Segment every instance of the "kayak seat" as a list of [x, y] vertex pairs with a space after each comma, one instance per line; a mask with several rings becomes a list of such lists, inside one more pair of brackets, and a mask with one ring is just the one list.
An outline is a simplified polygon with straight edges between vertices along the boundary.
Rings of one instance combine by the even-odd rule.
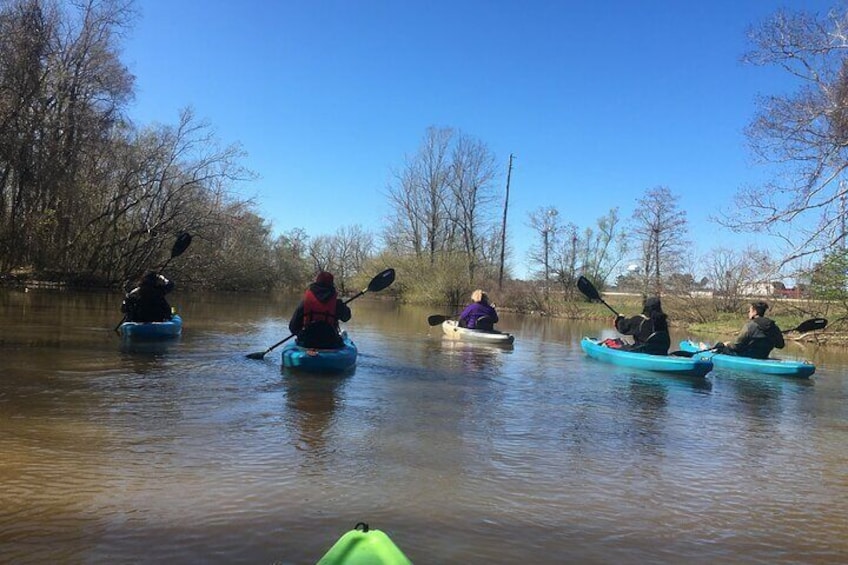
[[475, 329], [486, 331], [494, 331], [494, 323], [491, 318], [492, 317], [486, 316], [482, 316], [476, 320]]

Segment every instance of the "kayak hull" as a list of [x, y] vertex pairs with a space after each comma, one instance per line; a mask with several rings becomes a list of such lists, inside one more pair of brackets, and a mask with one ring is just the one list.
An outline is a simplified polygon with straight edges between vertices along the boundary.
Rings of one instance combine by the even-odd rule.
[[413, 564], [385, 533], [377, 529], [359, 529], [359, 524], [356, 529], [351, 530], [343, 535], [327, 552], [318, 562], [318, 565], [411, 565]]
[[[757, 359], [732, 355], [719, 354], [711, 351], [705, 351], [696, 355], [701, 358], [711, 359], [715, 367], [738, 371], [795, 378], [808, 378], [815, 373], [815, 365], [809, 362], [800, 360], [769, 358], [765, 359]], [[680, 350], [694, 353], [712, 347], [708, 343], [697, 343], [691, 340], [684, 340], [679, 343]]]
[[626, 351], [607, 347], [601, 344], [599, 340], [588, 337], [584, 337], [581, 342], [581, 347], [589, 357], [605, 362], [625, 367], [682, 376], [703, 377], [713, 368], [713, 363], [707, 359], [672, 356], [655, 355]]
[[317, 349], [301, 347], [294, 342], [287, 345], [282, 352], [282, 361], [283, 367], [317, 373], [332, 372], [342, 372], [353, 368], [356, 363], [358, 352], [357, 348], [353, 341], [348, 337], [346, 332], [342, 332], [343, 347], [338, 349]]
[[120, 325], [119, 330], [122, 337], [130, 339], [145, 339], [149, 340], [173, 338], [181, 335], [183, 322], [181, 317], [177, 314], [174, 314], [171, 320], [160, 322], [141, 323], [137, 322], [125, 322]]
[[490, 331], [464, 328], [460, 327], [457, 320], [446, 320], [441, 324], [444, 335], [450, 339], [470, 342], [473, 343], [484, 343], [494, 345], [512, 345], [515, 337], [511, 334], [494, 330]]

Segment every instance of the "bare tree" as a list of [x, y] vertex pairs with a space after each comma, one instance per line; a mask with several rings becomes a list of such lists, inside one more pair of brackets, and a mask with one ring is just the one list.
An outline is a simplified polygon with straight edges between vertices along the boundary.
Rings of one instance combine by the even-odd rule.
[[712, 281], [714, 300], [717, 310], [721, 312], [734, 312], [739, 310], [745, 296], [749, 294], [753, 287], [769, 283], [769, 274], [773, 272], [773, 265], [768, 253], [750, 247], [741, 252], [724, 248], [719, 248], [712, 251], [705, 260], [708, 278]]
[[275, 274], [275, 286], [288, 290], [300, 289], [308, 283], [310, 272], [309, 263], [306, 257], [308, 237], [303, 229], [295, 228], [277, 237], [272, 248], [272, 264]]
[[677, 197], [666, 187], [660, 186], [646, 191], [645, 195], [637, 201], [637, 206], [633, 214], [633, 232], [638, 243], [643, 275], [643, 293], [660, 295], [662, 290], [662, 278], [664, 274], [671, 274], [679, 265], [687, 243], [686, 238], [688, 227], [685, 211], [678, 208]]
[[488, 147], [481, 141], [460, 133], [453, 151], [451, 162], [451, 172], [449, 179], [451, 198], [449, 208], [450, 218], [457, 230], [467, 260], [469, 281], [474, 281], [475, 271], [481, 259], [486, 233], [493, 230], [493, 221], [491, 205], [494, 201], [493, 187], [492, 183], [495, 177], [495, 159]]
[[595, 228], [586, 228], [584, 235], [584, 255], [582, 270], [590, 279], [601, 285], [605, 285], [612, 272], [618, 267], [627, 251], [627, 242], [621, 223], [618, 208], [613, 208], [604, 216], [597, 219]]
[[557, 246], [554, 252], [555, 262], [554, 275], [568, 299], [572, 298], [581, 266], [580, 261], [582, 242], [578, 232], [578, 226], [573, 223], [569, 223], [559, 228], [559, 235], [556, 239]]
[[557, 246], [559, 234], [562, 228], [559, 218], [559, 212], [554, 206], [538, 208], [529, 214], [529, 225], [539, 237], [538, 242], [530, 248], [529, 257], [531, 264], [537, 267], [537, 273], [542, 276], [546, 293], [548, 292], [555, 258], [555, 250]]
[[92, 198], [92, 212], [83, 216], [85, 221], [66, 245], [88, 265], [104, 271], [112, 279], [121, 279], [144, 268], [166, 247], [170, 246], [173, 233], [184, 230], [203, 233], [207, 228], [228, 224], [235, 208], [227, 192], [229, 184], [251, 179], [253, 175], [238, 163], [243, 153], [238, 145], [221, 147], [208, 124], [195, 119], [191, 110], [183, 110], [178, 126], [159, 126], [138, 132], [130, 131], [121, 144], [116, 138], [110, 168], [102, 173], [100, 190]]
[[0, 6], [0, 181], [0, 251], [9, 264], [30, 263], [68, 269], [67, 242], [85, 220], [89, 197], [98, 185], [90, 182], [108, 154], [110, 132], [122, 121], [125, 105], [132, 95], [133, 77], [119, 59], [118, 37], [133, 15], [128, 3], [106, 0], [67, 5], [38, 0], [17, 0]]
[[341, 292], [345, 292], [350, 281], [359, 274], [363, 266], [372, 255], [374, 237], [371, 233], [365, 230], [359, 225], [341, 227], [329, 239], [329, 244], [332, 249], [332, 255], [336, 270], [336, 284]]
[[736, 230], [762, 232], [778, 237], [785, 245], [781, 265], [809, 255], [818, 255], [845, 243], [844, 201], [846, 194], [846, 167], [848, 163], [848, 8], [842, 6], [823, 15], [800, 12], [779, 11], [748, 33], [753, 48], [745, 57], [745, 61], [758, 65], [775, 66], [787, 72], [798, 84], [797, 91], [761, 97], [758, 101], [759, 110], [747, 132], [753, 152], [764, 163], [775, 165], [776, 173], [765, 185], [743, 188], [737, 195], [734, 209], [723, 214], [719, 222]]
[[449, 152], [454, 133], [452, 129], [430, 127], [427, 131], [416, 155], [408, 159], [402, 171], [396, 175], [395, 183], [389, 186], [387, 193], [392, 210], [390, 230], [385, 233], [386, 243], [402, 252], [411, 250], [418, 258], [425, 254], [433, 264], [436, 253], [446, 247], [448, 228], [446, 203], [448, 198], [451, 172], [449, 160]]

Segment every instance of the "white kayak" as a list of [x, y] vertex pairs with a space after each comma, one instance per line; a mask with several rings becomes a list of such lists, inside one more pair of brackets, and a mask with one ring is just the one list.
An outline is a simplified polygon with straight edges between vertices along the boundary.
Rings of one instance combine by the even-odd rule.
[[512, 345], [515, 337], [511, 334], [494, 330], [489, 330], [471, 329], [460, 327], [457, 320], [445, 320], [441, 325], [445, 336], [451, 339], [464, 341], [497, 345]]

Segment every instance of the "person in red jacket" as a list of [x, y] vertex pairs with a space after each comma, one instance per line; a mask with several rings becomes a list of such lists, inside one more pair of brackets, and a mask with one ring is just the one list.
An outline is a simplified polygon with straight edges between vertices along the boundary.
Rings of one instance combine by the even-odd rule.
[[291, 333], [296, 335], [296, 343], [301, 346], [318, 349], [333, 349], [342, 347], [343, 343], [339, 331], [339, 321], [346, 322], [351, 319], [351, 312], [348, 306], [338, 299], [332, 274], [322, 270], [317, 276], [315, 282], [311, 283], [305, 292], [303, 300], [299, 303], [290, 320], [289, 327]]

